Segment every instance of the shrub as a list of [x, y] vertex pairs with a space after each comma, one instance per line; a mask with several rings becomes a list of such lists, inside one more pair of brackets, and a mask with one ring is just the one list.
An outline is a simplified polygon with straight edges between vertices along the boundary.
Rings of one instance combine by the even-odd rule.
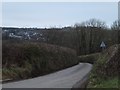
[[[117, 84], [118, 85], [119, 82], [118, 81], [119, 73], [120, 69], [119, 71], [120, 65], [119, 66], [120, 56], [120, 45], [114, 45], [112, 46], [100, 54], [99, 59], [98, 57], [97, 63], [96, 61], [93, 67], [93, 69], [90, 75], [88, 86], [88, 88], [101, 88], [99, 87], [105, 88], [109, 86], [109, 88], [113, 87], [113, 88], [117, 86], [117, 88], [118, 88]], [[110, 82], [115, 81], [112, 83]], [[115, 86], [112, 85], [115, 84]]]
[[41, 43], [30, 42], [18, 43], [11, 43], [3, 42], [3, 49], [2, 53], [3, 59], [2, 65], [3, 67], [3, 77], [7, 78], [18, 79], [22, 79], [27, 78], [34, 77], [46, 74], [59, 70], [72, 66], [78, 63], [76, 56], [76, 52], [73, 50], [69, 48], [62, 47], [49, 44]]
[[80, 62], [85, 63], [89, 63], [94, 64], [98, 59], [100, 55], [100, 53], [96, 53], [94, 54], [84, 55], [78, 56], [79, 63]]

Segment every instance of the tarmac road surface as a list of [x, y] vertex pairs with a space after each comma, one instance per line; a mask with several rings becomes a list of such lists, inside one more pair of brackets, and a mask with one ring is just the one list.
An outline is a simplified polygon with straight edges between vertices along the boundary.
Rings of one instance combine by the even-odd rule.
[[88, 75], [92, 68], [92, 65], [87, 63], [79, 63], [79, 64], [69, 68], [59, 71], [57, 71], [57, 72], [42, 76], [35, 78], [25, 80], [13, 82], [2, 84], [2, 88], [71, 88], [77, 83], [84, 78], [85, 78], [86, 75]]

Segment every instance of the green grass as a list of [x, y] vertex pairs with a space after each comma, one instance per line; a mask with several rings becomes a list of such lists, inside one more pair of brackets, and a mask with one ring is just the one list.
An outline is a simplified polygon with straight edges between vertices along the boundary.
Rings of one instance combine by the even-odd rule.
[[0, 80], [2, 80], [2, 69], [0, 67]]
[[117, 78], [113, 78], [106, 80], [101, 81], [101, 83], [97, 86], [95, 87], [101, 88], [99, 87], [110, 88], [118, 88], [118, 78], [116, 77]]
[[115, 45], [111, 47], [106, 50], [100, 54], [100, 55], [97, 61], [94, 63], [93, 68], [90, 74], [89, 81], [87, 88], [120, 88], [119, 85], [118, 79], [119, 81], [118, 74], [118, 70], [119, 72], [118, 67], [118, 62], [120, 58], [119, 59], [120, 54], [119, 50], [120, 51], [118, 47], [120, 45], [115, 46], [117, 45]]
[[115, 78], [105, 79], [107, 80], [100, 78], [102, 79], [93, 79], [94, 82], [89, 82], [88, 88], [119, 88], [118, 77], [113, 77]]

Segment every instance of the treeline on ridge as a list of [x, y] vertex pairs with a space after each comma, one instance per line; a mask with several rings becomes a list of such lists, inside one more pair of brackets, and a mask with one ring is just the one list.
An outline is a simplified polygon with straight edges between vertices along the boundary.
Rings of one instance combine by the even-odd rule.
[[[30, 41], [46, 43], [51, 44], [67, 47], [71, 48], [76, 50], [78, 56], [79, 55], [89, 54], [91, 53], [100, 52], [101, 50], [100, 45], [102, 41], [106, 44], [106, 47], [108, 47], [112, 45], [120, 43], [120, 39], [119, 41], [120, 35], [120, 25], [119, 20], [114, 22], [113, 23], [111, 27], [112, 28], [108, 28], [105, 22], [95, 19], [90, 19], [90, 20], [80, 23], [75, 24], [74, 26], [61, 28], [55, 28], [35, 29], [35, 27], [33, 31], [37, 32], [42, 34], [43, 36], [42, 35], [43, 40], [28, 40]], [[24, 28], [24, 30], [33, 30], [30, 28]], [[6, 40], [5, 37], [3, 36], [3, 40]]]

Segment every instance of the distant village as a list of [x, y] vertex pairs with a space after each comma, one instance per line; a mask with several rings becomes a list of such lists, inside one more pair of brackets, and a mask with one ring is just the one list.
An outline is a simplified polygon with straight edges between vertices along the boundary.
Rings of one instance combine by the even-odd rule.
[[34, 30], [38, 30], [36, 29], [32, 29], [28, 28], [30, 29], [26, 28], [2, 28], [2, 34], [3, 38], [11, 38], [23, 40], [29, 40], [33, 39], [36, 40], [43, 39], [42, 36], [43, 36], [42, 33], [38, 33]]
[[3, 39], [12, 39], [27, 40], [34, 40], [45, 41], [44, 35], [44, 31], [47, 30], [52, 30], [50, 29], [54, 30], [52, 29], [59, 30], [65, 30], [66, 31], [71, 29], [71, 27], [57, 28], [47, 28], [49, 29], [45, 28], [41, 29], [43, 28], [17, 28], [7, 27], [3, 27], [2, 30], [2, 35]]

